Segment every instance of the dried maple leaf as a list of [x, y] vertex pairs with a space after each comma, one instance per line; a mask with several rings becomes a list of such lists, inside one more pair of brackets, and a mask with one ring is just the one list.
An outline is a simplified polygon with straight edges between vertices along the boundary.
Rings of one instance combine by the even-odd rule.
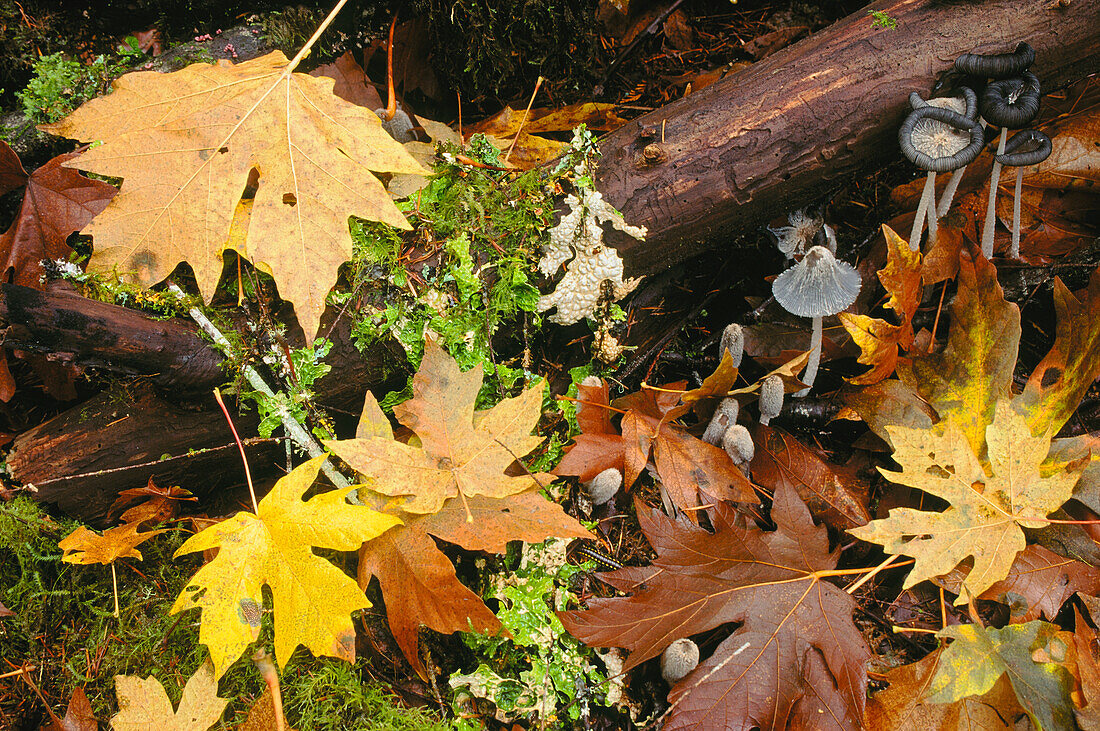
[[173, 711], [172, 703], [160, 682], [152, 676], [143, 679], [136, 677], [117, 675], [115, 679], [120, 711], [111, 720], [111, 727], [116, 731], [148, 731], [153, 728], [159, 731], [205, 731], [219, 721], [229, 700], [217, 697], [218, 685], [211, 663], [203, 664], [187, 682], [184, 688], [178, 709]]
[[276, 658], [283, 667], [296, 647], [303, 644], [316, 655], [329, 655], [352, 661], [355, 655], [354, 633], [350, 613], [371, 606], [354, 581], [328, 561], [312, 552], [312, 546], [350, 552], [401, 522], [397, 518], [364, 507], [348, 504], [345, 498], [354, 486], [319, 494], [304, 502], [301, 497], [313, 484], [325, 456], [307, 461], [277, 482], [269, 494], [260, 501], [258, 513], [241, 512], [194, 535], [177, 550], [175, 556], [218, 547], [217, 556], [194, 575], [171, 608], [171, 613], [199, 607], [202, 612], [199, 641], [208, 647], [218, 679], [259, 634], [263, 585], [270, 587], [274, 606], [274, 641]]
[[124, 179], [121, 192], [83, 232], [93, 236], [94, 251], [89, 267], [99, 270], [118, 268], [146, 287], [166, 278], [181, 261], [190, 263], [203, 296], [209, 301], [222, 271], [221, 257], [235, 209], [254, 169], [259, 181], [247, 236], [247, 257], [272, 272], [282, 297], [291, 302], [309, 340], [313, 338], [339, 266], [352, 256], [348, 217], [352, 215], [410, 228], [372, 171], [423, 173], [423, 169], [384, 131], [374, 113], [333, 95], [333, 79], [297, 74], [280, 51], [239, 64], [194, 64], [174, 73], [134, 72], [115, 80], [112, 93], [88, 102], [62, 121], [41, 128], [71, 138], [104, 142], [66, 165]]
[[815, 526], [805, 506], [790, 488], [783, 485], [775, 494], [771, 515], [778, 529], [770, 533], [740, 523], [732, 509], [719, 502], [712, 515], [715, 533], [640, 507], [637, 511], [642, 529], [658, 556], [650, 566], [627, 568], [598, 575], [629, 597], [588, 600], [589, 610], [558, 613], [567, 631], [590, 646], [619, 646], [631, 651], [624, 670], [657, 656], [674, 640], [705, 632], [735, 621], [739, 626], [697, 668], [673, 686], [669, 698], [672, 705], [666, 728], [783, 728], [789, 725], [820, 729], [826, 719], [836, 726], [856, 728], [863, 714], [867, 680], [865, 664], [871, 653], [852, 620], [854, 599], [821, 577], [835, 567], [839, 551], [828, 552], [828, 528]]
[[939, 648], [916, 663], [895, 668], [884, 675], [890, 687], [874, 694], [867, 702], [866, 727], [875, 731], [972, 731], [1012, 731], [1017, 728], [1016, 721], [1024, 715], [1007, 676], [1003, 674], [985, 694], [965, 696], [951, 703], [937, 703], [926, 700], [927, 691], [940, 662], [943, 649]]
[[892, 374], [897, 364], [899, 350], [910, 350], [914, 339], [912, 320], [919, 306], [922, 287], [921, 272], [921, 255], [919, 250], [914, 250], [885, 223], [882, 228], [887, 247], [887, 265], [878, 272], [878, 278], [890, 296], [884, 306], [895, 311], [900, 323], [896, 326], [882, 319], [842, 312], [837, 317], [862, 351], [857, 362], [872, 366], [870, 370], [848, 380], [853, 384], [862, 385], [877, 383]]
[[80, 564], [109, 564], [120, 558], [135, 558], [142, 561], [142, 555], [135, 547], [150, 538], [166, 531], [162, 529], [140, 533], [138, 523], [127, 523], [105, 531], [101, 536], [82, 525], [58, 543], [64, 553], [62, 560], [67, 563]]
[[140, 523], [148, 521], [156, 523], [161, 523], [176, 517], [182, 501], [198, 501], [190, 492], [177, 486], [163, 488], [157, 487], [151, 475], [145, 487], [122, 490], [108, 511], [108, 520], [117, 511], [125, 509], [120, 518], [125, 523]]
[[937, 637], [953, 639], [944, 651], [930, 684], [927, 700], [934, 703], [950, 703], [965, 697], [986, 694], [1002, 676], [1008, 675], [1020, 705], [1039, 729], [1073, 729], [1073, 706], [1070, 696], [1073, 686], [1072, 676], [1066, 668], [1056, 662], [1038, 662], [1034, 657], [1065, 658], [1068, 647], [1056, 635], [1058, 626], [1036, 620], [1025, 624], [1013, 624], [1000, 629], [983, 627], [973, 624], [949, 626], [937, 633]]
[[[393, 501], [386, 507], [402, 518], [404, 524], [364, 544], [360, 552], [359, 581], [363, 590], [376, 575], [389, 608], [387, 619], [399, 646], [413, 667], [423, 674], [418, 648], [418, 634], [421, 624], [442, 633], [472, 630], [489, 634], [501, 630], [500, 621], [478, 596], [460, 583], [450, 560], [437, 546], [432, 536], [473, 551], [503, 552], [508, 541], [540, 542], [550, 537], [591, 537], [580, 524], [540, 494], [536, 477], [523, 478], [524, 491], [498, 496], [463, 493], [443, 500], [433, 513], [421, 514], [418, 509], [427, 503], [416, 490], [435, 490], [434, 482], [418, 483], [416, 473], [403, 473], [410, 481], [392, 493], [412, 496], [408, 502]], [[455, 362], [434, 343], [428, 342], [420, 371], [414, 379], [414, 399], [394, 409], [405, 424], [415, 429], [425, 450], [448, 450], [448, 444], [470, 440], [471, 424], [493, 426], [511, 422], [512, 407], [504, 402], [487, 411], [473, 413], [473, 402], [481, 384], [480, 368], [462, 375]], [[353, 466], [363, 465], [386, 474], [371, 458], [372, 453], [390, 454], [395, 446], [408, 447], [394, 440], [391, 426], [369, 392], [354, 440], [328, 443], [331, 448]], [[537, 420], [542, 401], [537, 388], [525, 393], [538, 395], [523, 402], [510, 437], [497, 428], [498, 443], [479, 438], [480, 449], [504, 450], [482, 479], [487, 483], [500, 479], [517, 454], [528, 452], [542, 440], [525, 436]], [[452, 462], [457, 486], [475, 478], [477, 470], [463, 471], [458, 456]], [[399, 474], [384, 483], [376, 478], [366, 486], [375, 491], [380, 484], [392, 487]], [[488, 462], [481, 458], [469, 461], [476, 469], [485, 469]], [[519, 453], [506, 447], [507, 443], [518, 445]]]
[[[1049, 620], [1055, 619], [1065, 601], [1078, 591], [1088, 595], [1100, 594], [1100, 568], [1062, 556], [1040, 545], [1032, 544], [1017, 555], [1006, 578], [993, 584], [978, 598], [1005, 603], [1010, 609], [1010, 621], [1016, 623], [1028, 622], [1045, 616]], [[947, 590], [960, 594], [960, 586], [969, 569], [965, 567], [957, 567], [938, 582]]]
[[906, 589], [921, 581], [947, 574], [966, 558], [973, 557], [973, 568], [961, 584], [968, 592], [961, 592], [955, 604], [967, 602], [967, 593], [976, 598], [1007, 575], [1017, 554], [1027, 546], [1022, 528], [1039, 528], [1048, 524], [1044, 519], [1070, 498], [1080, 470], [1062, 469], [1044, 477], [1039, 468], [1049, 454], [1050, 434], [1033, 437], [1026, 421], [1007, 401], [1000, 401], [985, 436], [992, 473], [988, 476], [960, 426], [950, 422], [943, 431], [888, 426], [900, 473], [879, 469], [891, 482], [919, 489], [951, 503], [942, 513], [896, 507], [887, 517], [848, 531], [857, 538], [882, 545], [887, 553], [909, 555], [916, 560], [902, 587]]
[[542, 443], [542, 438], [531, 434], [541, 414], [542, 388], [532, 388], [513, 398], [505, 399], [492, 408], [475, 414], [474, 405], [482, 384], [481, 365], [463, 374], [454, 360], [435, 341], [428, 341], [419, 370], [413, 379], [413, 398], [393, 408], [397, 419], [416, 434], [421, 446], [414, 446], [383, 436], [325, 442], [330, 450], [370, 480], [370, 490], [393, 497], [409, 496], [399, 507], [406, 513], [431, 513], [439, 511], [447, 498], [481, 496], [500, 498], [525, 491], [540, 483], [531, 474], [512, 475], [505, 472], [520, 458], [528, 454]]
[[1095, 652], [1096, 631], [1086, 623], [1079, 610], [1075, 606], [1074, 610], [1075, 622], [1075, 631], [1072, 639], [1075, 645], [1080, 689], [1085, 702], [1083, 708], [1074, 709], [1078, 726], [1084, 731], [1100, 731], [1100, 664], [1098, 664]]

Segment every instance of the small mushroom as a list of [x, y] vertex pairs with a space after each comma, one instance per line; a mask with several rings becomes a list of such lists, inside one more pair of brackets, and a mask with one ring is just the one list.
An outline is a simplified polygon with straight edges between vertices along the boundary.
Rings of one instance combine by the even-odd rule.
[[982, 55], [971, 53], [964, 53], [955, 60], [955, 69], [964, 75], [979, 77], [983, 79], [990, 78], [1000, 79], [1015, 76], [1029, 68], [1035, 59], [1035, 50], [1027, 43], [1022, 41], [1012, 53]]
[[593, 504], [597, 506], [607, 503], [616, 495], [623, 483], [622, 473], [617, 468], [611, 467], [600, 472], [591, 480], [584, 484], [585, 492]]
[[[960, 96], [935, 97], [926, 101], [916, 92], [912, 92], [909, 97], [910, 105], [914, 110], [928, 105], [942, 107], [963, 115], [970, 119], [977, 119], [978, 109], [978, 99], [976, 93], [968, 87], [963, 86], [958, 89]], [[965, 172], [966, 164], [952, 172], [939, 203], [935, 208], [934, 212], [937, 219], [944, 217], [949, 210], [955, 194]]]
[[973, 161], [984, 147], [984, 133], [978, 122], [952, 110], [931, 105], [927, 105], [913, 110], [907, 117], [899, 129], [899, 144], [904, 155], [920, 168], [928, 171], [926, 182], [914, 221], [909, 243], [912, 250], [919, 250], [924, 221], [927, 215], [929, 226], [929, 242], [934, 244], [936, 236], [936, 215], [928, 215], [930, 209], [934, 211], [935, 183], [935, 174], [957, 170]]
[[785, 388], [781, 377], [777, 375], [771, 375], [761, 382], [758, 405], [760, 416], [759, 422], [764, 425], [769, 425], [771, 419], [777, 416], [780, 412], [783, 404]]
[[674, 683], [682, 679], [698, 666], [700, 655], [698, 646], [691, 639], [683, 638], [675, 641], [668, 646], [662, 654], [660, 662], [661, 673], [664, 680], [670, 684]]
[[[1005, 151], [1008, 129], [1019, 129], [1028, 125], [1038, 114], [1040, 103], [1040, 84], [1036, 75], [1024, 70], [1019, 77], [996, 81], [988, 85], [981, 98], [981, 114], [988, 122], [1001, 128], [996, 155], [1001, 156]], [[982, 232], [981, 245], [983, 254], [987, 259], [993, 256], [995, 222], [996, 218], [995, 207], [1001, 164], [995, 159], [991, 174], [987, 209]]]
[[801, 262], [783, 272], [774, 280], [772, 289], [775, 299], [789, 312], [798, 316], [813, 318], [810, 358], [802, 378], [807, 387], [794, 395], [805, 396], [813, 385], [820, 361], [822, 340], [822, 318], [839, 313], [854, 302], [861, 288], [860, 274], [851, 265], [839, 260], [826, 247], [816, 246], [811, 248]]
[[755, 447], [750, 433], [744, 425], [734, 424], [727, 429], [721, 438], [721, 446], [733, 462], [747, 476], [749, 464], [755, 455]]
[[739, 411], [739, 403], [735, 398], [727, 397], [721, 401], [715, 410], [702, 436], [703, 441], [713, 445], [718, 445], [729, 427], [736, 423]]
[[776, 238], [776, 245], [789, 260], [805, 253], [806, 248], [814, 243], [816, 238], [821, 232], [824, 224], [822, 217], [810, 214], [806, 209], [799, 209], [788, 214], [788, 225], [775, 228], [769, 226], [767, 230]]
[[732, 323], [723, 330], [720, 342], [719, 360], [724, 359], [725, 353], [729, 353], [732, 361], [733, 367], [739, 368], [743, 357], [744, 343], [744, 335], [742, 327], [736, 323]]
[[1005, 145], [1004, 152], [996, 156], [996, 162], [1003, 165], [1016, 167], [1016, 177], [1013, 212], [1012, 239], [1008, 256], [1014, 259], [1019, 258], [1020, 239], [1022, 183], [1024, 167], [1038, 164], [1048, 158], [1052, 151], [1052, 142], [1046, 134], [1035, 130], [1024, 130], [1013, 136]]

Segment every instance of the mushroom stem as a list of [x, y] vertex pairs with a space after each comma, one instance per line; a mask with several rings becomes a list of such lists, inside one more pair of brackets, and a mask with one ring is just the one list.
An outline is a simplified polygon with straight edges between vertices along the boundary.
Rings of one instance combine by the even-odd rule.
[[[994, 232], [996, 217], [995, 206], [1001, 168], [1001, 164], [995, 160], [992, 167], [987, 209], [983, 229], [981, 241], [982, 253], [988, 259], [992, 258], [994, 246]], [[1007, 138], [1007, 127], [1002, 127], [1000, 134], [997, 151], [997, 155], [1003, 154]]]
[[810, 356], [806, 368], [801, 379], [807, 386], [793, 395], [796, 397], [804, 397], [808, 395], [815, 380], [819, 366], [822, 348], [823, 322], [823, 317], [814, 317], [813, 321]]
[[965, 165], [954, 171], [953, 171], [943, 192], [940, 202], [936, 209], [937, 217], [940, 218], [944, 217], [950, 209], [953, 199], [965, 172], [966, 167]]
[[1012, 238], [1008, 256], [1012, 259], [1020, 259], [1021, 225], [1021, 207], [1023, 167], [1019, 165], [1016, 170], [1016, 178], [1014, 196], [1012, 234]]
[[[935, 189], [935, 172], [929, 171], [926, 177], [926, 183], [915, 216], [909, 242], [911, 250], [916, 251], [920, 250], [920, 238], [922, 234], [924, 221], [928, 216], [928, 211], [930, 206], [934, 207]], [[931, 242], [934, 236], [930, 218], [930, 229], [929, 236]]]

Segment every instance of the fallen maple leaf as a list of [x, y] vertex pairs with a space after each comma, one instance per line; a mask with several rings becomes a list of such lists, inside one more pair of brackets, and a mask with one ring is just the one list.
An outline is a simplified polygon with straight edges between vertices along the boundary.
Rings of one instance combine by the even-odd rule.
[[1095, 652], [1096, 631], [1086, 623], [1079, 609], [1074, 607], [1075, 625], [1074, 640], [1081, 693], [1085, 702], [1082, 708], [1075, 709], [1076, 720], [1082, 731], [1100, 731], [1100, 664], [1098, 664]]
[[1025, 418], [1016, 412], [1008, 401], [999, 401], [993, 421], [984, 431], [992, 473], [988, 476], [960, 426], [949, 422], [943, 431], [887, 426], [895, 450], [893, 458], [902, 468], [899, 473], [878, 468], [891, 482], [925, 491], [951, 503], [942, 513], [896, 507], [887, 517], [848, 531], [857, 538], [882, 545], [887, 553], [909, 555], [916, 560], [903, 585], [904, 590], [921, 581], [947, 574], [967, 557], [973, 557], [973, 568], [961, 584], [968, 591], [960, 593], [955, 604], [967, 603], [967, 593], [976, 598], [1007, 575], [1017, 554], [1027, 546], [1022, 528], [1039, 528], [1047, 525], [1045, 518], [1070, 498], [1081, 469], [1066, 468], [1044, 476], [1040, 469], [1050, 447], [1050, 434], [1033, 437]]
[[985, 427], [993, 420], [995, 404], [1010, 395], [1021, 330], [1019, 307], [1005, 300], [1003, 290], [998, 282], [996, 268], [977, 251], [972, 249], [961, 257], [956, 298], [951, 307], [951, 327], [944, 351], [915, 358], [909, 363], [899, 363], [897, 371], [901, 380], [935, 409], [941, 420], [941, 425], [954, 424], [959, 427], [976, 453], [984, 454]]
[[117, 511], [125, 509], [119, 518], [125, 523], [141, 523], [145, 522], [162, 523], [178, 516], [181, 501], [198, 501], [190, 492], [177, 486], [162, 488], [158, 487], [150, 476], [147, 485], [141, 488], [134, 488], [121, 491], [115, 501], [108, 510], [108, 520]]
[[117, 675], [115, 679], [120, 711], [111, 720], [111, 726], [116, 731], [205, 731], [219, 721], [230, 700], [217, 697], [218, 684], [210, 663], [206, 662], [197, 670], [184, 687], [178, 710], [173, 710], [172, 704], [160, 682], [152, 676], [143, 679], [136, 677]]
[[273, 274], [282, 297], [291, 302], [309, 341], [313, 338], [339, 266], [352, 256], [348, 217], [354, 215], [408, 229], [409, 225], [372, 171], [419, 173], [425, 172], [383, 129], [374, 113], [333, 95], [333, 79], [292, 73], [294, 67], [279, 51], [239, 64], [194, 64], [174, 73], [134, 72], [114, 81], [112, 94], [89, 101], [62, 121], [41, 127], [45, 132], [104, 143], [65, 165], [125, 179], [120, 195], [82, 232], [93, 236], [94, 253], [88, 266], [99, 271], [117, 268], [145, 287], [163, 280], [183, 260], [193, 268], [201, 294], [209, 301], [222, 271], [221, 256], [237, 204], [253, 170], [259, 175], [247, 238], [247, 257]]
[[[1040, 545], [1032, 544], [1017, 555], [1006, 578], [993, 584], [979, 598], [1004, 603], [1010, 608], [1010, 621], [1016, 623], [1028, 622], [1044, 617], [1053, 622], [1065, 601], [1078, 591], [1091, 596], [1100, 593], [1100, 568], [1062, 556]], [[939, 582], [945, 589], [960, 594], [960, 586], [968, 571], [968, 567], [956, 567]]]
[[1016, 721], [1024, 715], [1007, 675], [1003, 675], [982, 695], [968, 695], [950, 703], [929, 702], [926, 697], [930, 683], [940, 663], [943, 650], [941, 646], [918, 662], [895, 668], [884, 675], [890, 687], [872, 695], [867, 704], [866, 727], [875, 731], [969, 731], [1012, 731], [1017, 728]]
[[852, 384], [862, 385], [877, 383], [892, 374], [897, 364], [900, 349], [908, 351], [912, 346], [914, 337], [912, 321], [919, 305], [922, 288], [920, 251], [911, 249], [907, 243], [887, 225], [883, 224], [882, 229], [887, 246], [887, 265], [878, 272], [878, 277], [889, 295], [884, 307], [893, 310], [900, 322], [896, 325], [877, 318], [842, 312], [837, 316], [861, 350], [858, 362], [873, 367], [868, 371], [848, 380]]
[[1008, 676], [1021, 706], [1039, 730], [1073, 729], [1073, 706], [1070, 696], [1074, 681], [1066, 668], [1055, 662], [1038, 662], [1033, 659], [1037, 652], [1052, 658], [1065, 657], [1067, 648], [1057, 636], [1058, 626], [1036, 620], [1025, 624], [1013, 624], [1000, 629], [983, 627], [973, 624], [949, 626], [937, 633], [937, 637], [953, 640], [943, 653], [929, 687], [927, 700], [936, 703], [950, 703], [965, 697], [986, 694], [1003, 675]]
[[54, 731], [98, 731], [98, 722], [95, 717], [89, 701], [83, 688], [79, 687], [73, 690], [65, 717], [53, 725]]
[[314, 553], [311, 546], [349, 552], [400, 523], [399, 519], [364, 507], [348, 504], [345, 499], [354, 486], [318, 494], [303, 502], [302, 496], [313, 484], [325, 456], [306, 461], [276, 483], [269, 494], [260, 501], [258, 513], [241, 512], [194, 535], [176, 551], [175, 556], [218, 547], [217, 556], [198, 571], [171, 607], [171, 614], [196, 607], [202, 610], [199, 641], [208, 647], [217, 679], [259, 634], [263, 586], [269, 586], [273, 599], [275, 656], [283, 667], [296, 647], [303, 644], [316, 655], [329, 655], [352, 661], [355, 655], [354, 633], [350, 613], [371, 606], [354, 581], [328, 561]]
[[834, 568], [840, 551], [828, 552], [828, 528], [815, 526], [805, 506], [789, 487], [781, 486], [775, 493], [771, 516], [778, 529], [770, 533], [742, 524], [732, 509], [720, 502], [712, 511], [714, 533], [639, 506], [637, 513], [643, 531], [658, 555], [651, 565], [598, 574], [602, 579], [632, 596], [588, 600], [589, 610], [558, 613], [567, 631], [590, 646], [619, 646], [631, 651], [624, 671], [662, 653], [673, 641], [712, 630], [726, 623], [740, 623], [707, 660], [672, 687], [667, 728], [750, 728], [821, 727], [822, 718], [855, 729], [863, 715], [867, 681], [865, 665], [871, 653], [850, 616], [856, 607], [852, 598], [820, 576]]
[[522, 112], [507, 106], [494, 116], [464, 128], [465, 137], [478, 133], [487, 135], [499, 149], [509, 151], [508, 162], [519, 169], [526, 170], [549, 161], [559, 156], [568, 143], [541, 136], [547, 132], [569, 132], [582, 123], [592, 130], [611, 131], [627, 122], [615, 113], [615, 105], [610, 104], [587, 102], [555, 109], [537, 108]]
[[532, 474], [510, 475], [505, 470], [542, 443], [542, 438], [531, 434], [541, 414], [542, 388], [529, 388], [517, 397], [505, 399], [492, 408], [475, 414], [474, 405], [482, 384], [482, 369], [480, 365], [464, 373], [438, 343], [428, 340], [420, 368], [413, 380], [413, 398], [393, 408], [396, 419], [416, 433], [421, 446], [414, 446], [383, 436], [327, 441], [325, 445], [357, 471], [370, 479], [370, 490], [393, 497], [409, 496], [399, 508], [407, 513], [431, 513], [439, 511], [447, 498], [481, 496], [500, 498], [523, 492], [541, 483]]
[[135, 547], [148, 539], [166, 531], [161, 529], [140, 533], [138, 523], [126, 523], [105, 531], [101, 536], [84, 526], [79, 527], [57, 545], [64, 551], [62, 559], [65, 563], [82, 564], [109, 564], [120, 558], [135, 558], [142, 561], [142, 555]]

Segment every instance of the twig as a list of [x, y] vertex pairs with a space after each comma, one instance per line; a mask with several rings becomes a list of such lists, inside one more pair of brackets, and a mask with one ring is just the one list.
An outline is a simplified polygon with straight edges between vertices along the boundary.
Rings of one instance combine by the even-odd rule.
[[[277, 408], [281, 422], [289, 437], [311, 458], [325, 454], [323, 448], [304, 427], [283, 405], [279, 404]], [[190, 315], [226, 356], [233, 358], [233, 349], [231, 344], [221, 331], [195, 306], [189, 309]], [[259, 373], [248, 364], [242, 364], [241, 371], [248, 383], [257, 391], [272, 399], [276, 396]], [[348, 488], [351, 483], [330, 464], [327, 460], [321, 468], [324, 473], [337, 488]], [[183, 300], [187, 295], [174, 283], [168, 282], [168, 290]]]
[[517, 130], [514, 138], [504, 158], [504, 162], [507, 163], [519, 137], [526, 122], [533, 104], [544, 78], [540, 75], [537, 80], [535, 87], [526, 109], [523, 117]]

